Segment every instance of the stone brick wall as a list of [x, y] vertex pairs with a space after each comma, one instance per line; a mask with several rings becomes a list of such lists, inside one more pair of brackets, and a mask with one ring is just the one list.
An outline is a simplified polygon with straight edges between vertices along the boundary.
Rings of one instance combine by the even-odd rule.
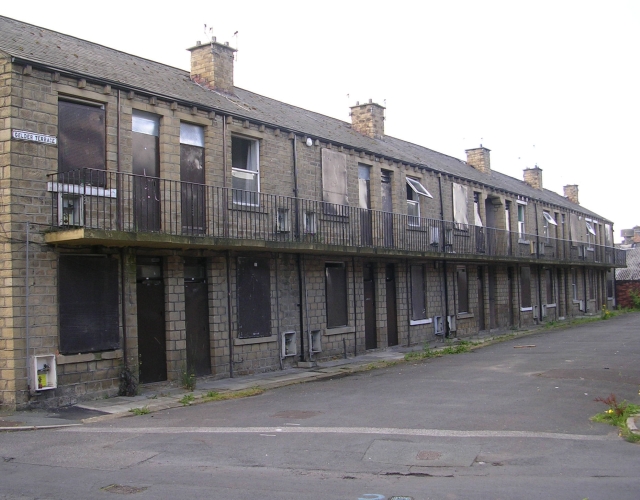
[[362, 134], [372, 138], [384, 138], [384, 107], [369, 100], [368, 104], [357, 104], [351, 108], [352, 128]]
[[620, 308], [634, 308], [634, 304], [630, 294], [632, 291], [640, 295], [640, 281], [623, 280], [625, 281], [616, 281], [615, 286], [615, 293], [617, 306]]

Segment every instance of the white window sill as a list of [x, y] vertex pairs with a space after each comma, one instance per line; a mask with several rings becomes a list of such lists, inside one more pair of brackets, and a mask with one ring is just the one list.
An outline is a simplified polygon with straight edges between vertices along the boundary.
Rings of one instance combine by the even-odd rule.
[[324, 335], [335, 335], [342, 334], [355, 333], [355, 327], [351, 326], [342, 326], [344, 327], [326, 328], [324, 331]]
[[96, 196], [108, 198], [117, 198], [117, 189], [107, 189], [100, 187], [92, 186], [84, 184], [67, 184], [55, 182], [47, 182], [47, 192], [59, 192], [65, 194]]
[[116, 350], [91, 353], [64, 355], [59, 353], [56, 357], [56, 363], [60, 365], [76, 363], [84, 363], [94, 361], [113, 359], [119, 359], [123, 357], [123, 352], [121, 348]]
[[432, 318], [425, 318], [427, 319], [414, 320], [410, 320], [410, 324], [411, 326], [415, 325], [430, 324], [434, 321], [433, 320]]
[[547, 304], [546, 307], [547, 309], [556, 308], [556, 303], [551, 303], [553, 304]]
[[518, 241], [518, 243], [523, 244], [530, 244], [530, 240], [526, 240], [519, 238]]
[[461, 313], [457, 313], [456, 318], [459, 319], [464, 319], [473, 318], [475, 314], [467, 312], [463, 312]]
[[533, 307], [521, 307], [520, 310], [521, 312], [525, 312], [532, 311], [533, 309]]

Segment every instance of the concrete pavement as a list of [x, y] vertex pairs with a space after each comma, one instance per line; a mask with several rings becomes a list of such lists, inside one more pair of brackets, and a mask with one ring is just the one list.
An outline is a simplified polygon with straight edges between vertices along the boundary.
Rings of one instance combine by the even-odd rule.
[[[146, 413], [206, 402], [206, 394], [235, 392], [256, 388], [264, 390], [312, 381], [346, 376], [350, 374], [394, 363], [404, 362], [404, 355], [409, 352], [422, 350], [423, 346], [402, 347], [397, 346], [378, 351], [371, 351], [359, 356], [317, 363], [311, 368], [291, 368], [279, 371], [232, 378], [220, 379], [201, 378], [197, 380], [197, 388], [193, 391], [189, 391], [173, 383], [160, 383], [140, 386], [138, 395], [133, 397], [118, 397], [82, 402], [68, 407], [51, 410], [40, 410], [18, 411], [7, 414], [0, 414], [0, 431], [19, 431], [74, 426], [134, 415], [133, 410], [140, 409]], [[508, 339], [523, 337], [540, 331], [542, 327], [538, 326], [524, 330], [493, 332], [483, 332], [473, 337], [464, 339], [474, 343], [472, 350]], [[629, 418], [629, 427], [633, 432], [640, 433], [640, 416]], [[441, 341], [434, 341], [429, 344], [432, 349], [441, 349], [448, 345]], [[189, 393], [193, 397], [187, 402], [180, 401]]]

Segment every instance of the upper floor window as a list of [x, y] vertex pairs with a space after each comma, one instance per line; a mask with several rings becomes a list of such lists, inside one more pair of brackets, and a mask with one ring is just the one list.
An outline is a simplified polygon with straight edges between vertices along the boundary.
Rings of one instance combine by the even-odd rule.
[[468, 188], [460, 184], [454, 183], [452, 184], [453, 198], [453, 202], [454, 220], [458, 229], [468, 229]]
[[406, 177], [407, 189], [407, 204], [408, 224], [411, 226], [420, 226], [420, 201], [419, 196], [423, 196], [431, 198], [433, 197], [422, 184], [417, 179]]
[[204, 232], [205, 220], [205, 197], [204, 150], [204, 127], [182, 122], [180, 126], [180, 168], [181, 190], [181, 215], [183, 232], [194, 234], [200, 234]]
[[551, 215], [549, 212], [543, 211], [543, 233], [548, 243], [551, 235], [550, 232], [550, 225], [555, 226], [557, 226], [557, 222], [555, 220]]
[[64, 174], [60, 180], [65, 183], [77, 183], [82, 182], [94, 185], [105, 185], [105, 173], [96, 173], [82, 172], [82, 169], [90, 169], [105, 170], [106, 166], [105, 157], [105, 106], [64, 101], [60, 100], [58, 104], [58, 133], [59, 137], [58, 154], [58, 172]]
[[593, 248], [595, 242], [596, 234], [595, 227], [596, 229], [597, 225], [588, 220], [589, 221], [584, 221], [586, 222], [587, 238], [587, 243], [589, 248]]
[[259, 206], [259, 141], [237, 137], [232, 137], [232, 176], [233, 202], [236, 204], [255, 206]]
[[347, 156], [343, 153], [324, 148], [322, 151], [322, 179], [323, 191], [324, 213], [332, 215], [347, 215], [347, 207], [348, 203], [347, 190], [347, 173], [346, 168]]
[[518, 203], [517, 207], [518, 211], [517, 216], [518, 214], [518, 232], [520, 239], [524, 239], [526, 235], [525, 220], [525, 215], [526, 215], [525, 211], [526, 205]]

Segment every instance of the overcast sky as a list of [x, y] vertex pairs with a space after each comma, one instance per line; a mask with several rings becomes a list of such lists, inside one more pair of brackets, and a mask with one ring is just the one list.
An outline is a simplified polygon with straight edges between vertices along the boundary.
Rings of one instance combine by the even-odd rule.
[[0, 14], [188, 70], [189, 54], [185, 49], [213, 35], [239, 49], [235, 69], [235, 86], [349, 122], [349, 106], [371, 99], [386, 106], [385, 133], [466, 160], [464, 150], [482, 144], [491, 150], [491, 168], [522, 180], [522, 170], [537, 165], [543, 170], [543, 187], [561, 193], [565, 184], [579, 184], [581, 205], [615, 222], [615, 240], [620, 240], [620, 230], [640, 224], [640, 54], [640, 1], [473, 1], [374, 2], [368, 1], [277, 1], [123, 2], [116, 0], [100, 4], [99, 10], [87, 10], [87, 2], [34, 1], [2, 3]]

